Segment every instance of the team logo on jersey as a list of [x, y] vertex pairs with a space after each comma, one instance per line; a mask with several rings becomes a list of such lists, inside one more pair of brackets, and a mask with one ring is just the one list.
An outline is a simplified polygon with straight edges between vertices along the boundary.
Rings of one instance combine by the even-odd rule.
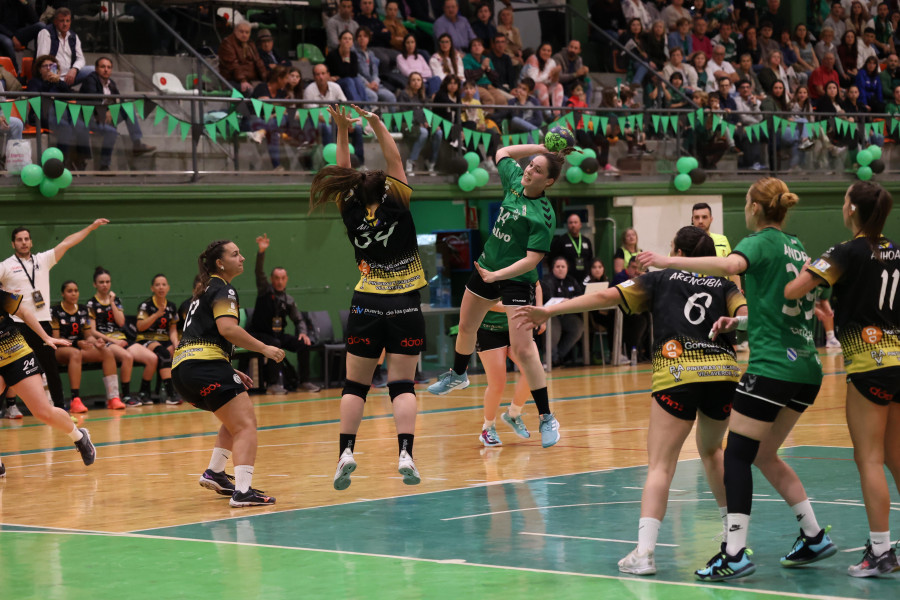
[[754, 388], [757, 381], [757, 376], [755, 375], [747, 374], [744, 380], [739, 383], [740, 386], [745, 387], [747, 392], [751, 392]]
[[634, 280], [628, 280], [618, 285], [621, 288], [625, 288], [634, 285]]
[[229, 289], [228, 291], [228, 295], [231, 296], [235, 296], [235, 290], [233, 289]]
[[234, 375], [233, 373], [233, 380], [236, 382], [234, 383], [241, 384], [242, 382], [242, 381], [240, 377], [236, 372]]
[[792, 348], [788, 348], [786, 352], [788, 360], [792, 361], [792, 362], [797, 360], [798, 356], [798, 354], [796, 350]]
[[673, 339], [666, 342], [665, 343], [662, 348], [662, 353], [664, 357], [672, 359], [676, 359], [681, 356], [683, 351], [683, 347], [681, 343]]
[[669, 369], [670, 373], [673, 377], [675, 382], [680, 382], [682, 374], [685, 370], [683, 365], [679, 364], [680, 365], [671, 366]]
[[812, 267], [819, 271], [823, 273], [829, 269], [831, 265], [825, 260], [820, 258], [816, 262], [812, 264]]
[[863, 328], [861, 333], [863, 341], [870, 344], [876, 344], [881, 341], [883, 335], [883, 331], [879, 327], [875, 326], [868, 326]]
[[369, 264], [364, 260], [360, 260], [358, 264], [358, 269], [364, 276], [368, 276], [371, 272], [371, 268]]
[[883, 366], [883, 360], [886, 355], [884, 351], [880, 349], [869, 352], [870, 355], [875, 362], [878, 367]]

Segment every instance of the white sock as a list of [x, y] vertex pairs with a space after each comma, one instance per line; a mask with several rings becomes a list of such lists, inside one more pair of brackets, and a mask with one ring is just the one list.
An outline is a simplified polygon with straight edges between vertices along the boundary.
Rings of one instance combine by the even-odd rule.
[[890, 549], [890, 534], [889, 530], [884, 532], [870, 532], [870, 538], [873, 554], [877, 557], [882, 555]]
[[808, 537], [813, 537], [817, 535], [821, 529], [817, 521], [809, 500], [807, 499], [791, 507], [804, 534]]
[[523, 407], [518, 406], [514, 404], [510, 404], [508, 409], [508, 413], [512, 418], [516, 418], [522, 414]]
[[218, 473], [224, 471], [228, 460], [231, 456], [231, 451], [222, 448], [214, 447], [208, 468], [208, 469]]
[[67, 434], [73, 442], [78, 442], [83, 438], [83, 434], [78, 427], [73, 425], [73, 429]]
[[739, 552], [746, 547], [746, 543], [750, 518], [750, 515], [738, 513], [727, 513], [727, 520], [726, 545], [726, 553], [731, 556], [735, 556]]
[[661, 525], [660, 521], [654, 518], [643, 517], [639, 519], [638, 544], [638, 553], [653, 552], [657, 542], [659, 530]]
[[486, 430], [490, 428], [495, 426], [495, 420], [489, 420], [485, 419], [483, 426], [483, 430]]
[[236, 465], [234, 468], [235, 480], [235, 487], [237, 491], [243, 492], [247, 492], [251, 486], [254, 467], [250, 465]]
[[119, 397], [119, 384], [117, 375], [113, 374], [114, 375], [104, 376], [103, 378], [103, 382], [105, 386], [108, 400]]
[[835, 335], [834, 330], [828, 330], [830, 331], [826, 331], [826, 339], [830, 340], [835, 339]]

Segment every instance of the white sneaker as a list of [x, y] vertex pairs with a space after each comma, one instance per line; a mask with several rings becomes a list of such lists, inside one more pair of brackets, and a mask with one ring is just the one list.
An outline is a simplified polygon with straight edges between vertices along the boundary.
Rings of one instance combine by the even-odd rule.
[[831, 337], [826, 339], [825, 347], [831, 349], [841, 349], [841, 345], [839, 341], [838, 341], [836, 337]]
[[425, 163], [426, 169], [428, 172], [430, 176], [436, 175], [435, 168], [435, 163], [430, 161], [426, 161]]
[[620, 572], [637, 575], [652, 575], [656, 573], [654, 554], [651, 550], [644, 553], [639, 553], [637, 547], [625, 557], [618, 562], [618, 567]]
[[405, 166], [405, 170], [407, 175], [411, 175], [413, 174], [415, 170], [415, 166], [414, 161], [408, 159], [406, 162]]
[[421, 478], [411, 457], [405, 450], [401, 451], [399, 456], [398, 471], [403, 477], [403, 483], [407, 485], [416, 485], [420, 483]]
[[350, 486], [351, 480], [350, 475], [355, 471], [357, 464], [349, 447], [345, 448], [338, 462], [334, 477], [333, 485], [336, 490], [343, 490]]
[[23, 419], [23, 414], [15, 403], [6, 408], [5, 417], [9, 419]]
[[265, 138], [266, 130], [260, 129], [261, 130], [254, 131], [248, 134], [248, 138], [257, 144], [261, 144]]

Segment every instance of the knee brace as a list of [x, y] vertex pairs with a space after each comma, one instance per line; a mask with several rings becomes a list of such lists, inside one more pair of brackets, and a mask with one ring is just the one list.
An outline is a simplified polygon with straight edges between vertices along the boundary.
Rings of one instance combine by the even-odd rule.
[[409, 393], [415, 395], [414, 382], [409, 380], [399, 380], [392, 382], [388, 382], [387, 386], [388, 388], [390, 397], [392, 402], [396, 399], [396, 397], [402, 394]]
[[172, 364], [172, 357], [169, 351], [162, 345], [157, 345], [152, 351], [157, 355], [158, 359], [158, 369], [171, 368]]
[[370, 384], [364, 384], [347, 379], [342, 391], [342, 395], [353, 395], [361, 397], [365, 403], [368, 392], [370, 388]]
[[729, 513], [735, 513], [750, 514], [752, 499], [753, 485], [751, 467], [758, 453], [760, 442], [731, 431], [728, 435], [726, 448], [724, 454], [724, 464], [726, 492]]

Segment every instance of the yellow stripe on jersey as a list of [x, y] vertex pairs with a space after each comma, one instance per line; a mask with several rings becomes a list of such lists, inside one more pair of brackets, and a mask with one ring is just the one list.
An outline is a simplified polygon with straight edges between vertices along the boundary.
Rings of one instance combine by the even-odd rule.
[[188, 360], [222, 360], [229, 361], [228, 357], [222, 348], [217, 345], [198, 342], [196, 343], [190, 343], [184, 346], [179, 346], [176, 350], [173, 360], [173, 368], [178, 366], [182, 362]]
[[239, 319], [239, 311], [237, 303], [234, 299], [218, 299], [212, 304], [213, 315], [215, 319], [226, 316], [233, 317]]
[[0, 291], [2, 300], [2, 310], [12, 316], [18, 309], [22, 300], [22, 296], [6, 292]]
[[0, 341], [0, 368], [31, 353], [32, 349], [28, 345], [24, 338], [20, 333], [16, 333]]

